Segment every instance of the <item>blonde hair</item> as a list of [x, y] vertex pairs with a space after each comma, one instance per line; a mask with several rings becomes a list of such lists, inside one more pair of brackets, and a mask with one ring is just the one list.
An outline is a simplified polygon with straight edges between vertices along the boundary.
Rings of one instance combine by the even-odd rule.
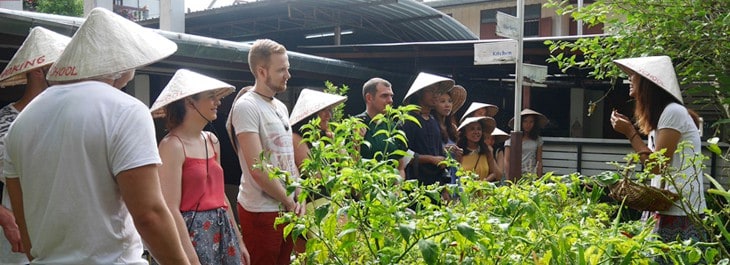
[[259, 39], [254, 42], [248, 54], [248, 61], [251, 73], [256, 77], [255, 69], [259, 66], [267, 67], [270, 60], [271, 55], [276, 54], [286, 54], [286, 48], [282, 45], [272, 40], [268, 39]]

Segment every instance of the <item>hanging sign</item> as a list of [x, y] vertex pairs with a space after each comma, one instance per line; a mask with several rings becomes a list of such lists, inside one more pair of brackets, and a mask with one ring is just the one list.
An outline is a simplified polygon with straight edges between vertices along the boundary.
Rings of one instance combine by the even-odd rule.
[[520, 22], [518, 18], [502, 12], [497, 11], [496, 18], [497, 23], [496, 30], [496, 35], [507, 38], [514, 39], [519, 39], [519, 30]]
[[544, 83], [546, 79], [548, 70], [547, 66], [540, 65], [536, 65], [524, 63], [523, 65], [522, 74], [523, 72], [523, 77], [528, 78], [530, 82], [539, 83]]
[[480, 43], [474, 44], [474, 65], [482, 65], [505, 64], [515, 64], [517, 52], [516, 50], [517, 42], [512, 40], [507, 40], [498, 42]]

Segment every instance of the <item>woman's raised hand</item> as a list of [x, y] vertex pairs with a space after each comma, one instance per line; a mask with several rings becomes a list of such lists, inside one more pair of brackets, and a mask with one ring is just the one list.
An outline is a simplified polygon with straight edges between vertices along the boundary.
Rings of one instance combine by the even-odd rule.
[[610, 120], [612, 128], [616, 131], [623, 134], [627, 137], [629, 137], [636, 133], [636, 130], [633, 125], [630, 121], [628, 117], [622, 114], [615, 110], [613, 110], [611, 114]]

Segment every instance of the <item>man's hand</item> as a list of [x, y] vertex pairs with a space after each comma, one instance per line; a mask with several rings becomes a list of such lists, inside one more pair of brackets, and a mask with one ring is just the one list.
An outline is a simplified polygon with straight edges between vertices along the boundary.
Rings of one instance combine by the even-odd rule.
[[306, 212], [306, 206], [293, 200], [288, 203], [286, 203], [285, 208], [286, 211], [295, 213], [298, 216], [303, 216]]
[[440, 168], [445, 168], [445, 165], [440, 163], [445, 160], [446, 160], [446, 157], [442, 156], [432, 156], [432, 158], [431, 163], [439, 167]]
[[23, 247], [19, 228], [15, 221], [15, 218], [12, 212], [8, 209], [4, 207], [0, 206], [0, 226], [2, 226], [4, 234], [11, 246], [13, 252], [23, 253], [25, 252]]

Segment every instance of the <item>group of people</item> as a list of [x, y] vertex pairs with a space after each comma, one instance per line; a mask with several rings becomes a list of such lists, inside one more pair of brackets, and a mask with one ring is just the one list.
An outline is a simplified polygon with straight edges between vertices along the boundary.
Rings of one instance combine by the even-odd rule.
[[[420, 109], [410, 114], [419, 122], [406, 122], [401, 126], [407, 137], [407, 145], [393, 146], [407, 151], [409, 157], [399, 158], [403, 177], [407, 179], [415, 179], [425, 185], [436, 184], [458, 183], [456, 168], [446, 166], [443, 162], [449, 157], [455, 159], [464, 170], [473, 172], [479, 180], [495, 182], [505, 180], [505, 165], [509, 165], [510, 142], [508, 134], [497, 128], [494, 117], [500, 109], [495, 105], [477, 102], [473, 102], [457, 122], [455, 113], [464, 105], [467, 94], [465, 89], [449, 78], [423, 72], [418, 74], [403, 100], [403, 104], [417, 104]], [[392, 104], [393, 93], [390, 83], [380, 78], [373, 78], [363, 85], [363, 97], [366, 103], [366, 112], [356, 115], [369, 125], [369, 129], [365, 136], [370, 145], [361, 147], [362, 158], [373, 158], [378, 151], [384, 154], [389, 154], [393, 151], [385, 149], [383, 136], [374, 136], [375, 132], [382, 128], [370, 121], [374, 116], [384, 111], [386, 105]], [[547, 117], [530, 109], [524, 109], [522, 113], [522, 123], [525, 133], [522, 148], [522, 173], [540, 174], [542, 143], [540, 132], [548, 123]]]
[[[250, 47], [248, 62], [256, 83], [238, 92], [225, 124], [242, 168], [241, 182], [235, 206], [241, 228], [235, 223], [233, 207], [225, 195], [218, 136], [203, 129], [217, 118], [221, 98], [234, 92], [234, 86], [190, 70], [179, 69], [150, 108], [121, 90], [134, 76], [135, 69], [162, 60], [176, 51], [176, 43], [104, 9], [94, 9], [71, 39], [39, 27], [34, 28], [0, 77], [0, 86], [27, 84], [22, 99], [1, 109], [0, 131], [3, 179], [5, 183], [0, 218], [4, 234], [0, 251], [0, 263], [18, 264], [147, 264], [142, 255], [145, 247], [159, 264], [289, 264], [294, 247], [293, 239], [282, 236], [285, 224], [274, 224], [281, 211], [304, 215], [307, 207], [296, 199], [300, 190], [288, 194], [283, 179], [270, 178], [267, 168], [258, 166], [262, 157], [270, 164], [288, 173], [294, 182], [300, 177], [298, 169], [312, 146], [302, 143], [302, 125], [319, 116], [321, 135], [332, 136], [328, 124], [334, 107], [348, 98], [307, 89], [303, 90], [291, 114], [275, 94], [286, 91], [290, 65], [285, 47], [271, 40], [258, 40]], [[364, 159], [393, 159], [404, 178], [418, 180], [421, 184], [458, 183], [455, 170], [440, 163], [450, 156], [483, 181], [501, 181], [509, 161], [510, 143], [505, 132], [496, 128], [497, 106], [473, 101], [457, 124], [454, 115], [465, 103], [466, 90], [451, 79], [427, 73], [419, 73], [402, 102], [421, 106], [413, 115], [421, 125], [409, 121], [401, 125], [409, 143], [392, 143], [376, 133], [384, 124], [371, 121], [393, 103], [393, 89], [389, 81], [374, 77], [363, 84], [362, 95], [367, 109], [357, 116], [368, 126], [360, 152]], [[677, 86], [659, 83], [630, 60], [616, 62], [629, 72], [632, 83], [631, 95], [638, 99], [636, 115], [641, 133], [651, 135], [647, 148], [626, 116], [614, 112], [610, 118], [615, 129], [626, 135], [645, 161], [648, 152], [664, 148], [673, 151], [680, 139], [689, 139], [699, 146], [691, 112], [686, 112]], [[522, 113], [522, 172], [542, 174], [540, 130], [548, 123], [546, 116], [526, 108]], [[164, 118], [168, 134], [157, 144], [151, 111]], [[675, 219], [666, 219], [681, 214], [674, 208], [657, 216], [666, 231], [675, 231]], [[666, 108], [657, 106], [654, 94], [668, 92]], [[692, 206], [704, 210], [704, 199], [700, 194], [693, 201]], [[391, 152], [398, 149], [406, 151], [404, 156]], [[494, 147], [503, 141], [504, 151]]]

